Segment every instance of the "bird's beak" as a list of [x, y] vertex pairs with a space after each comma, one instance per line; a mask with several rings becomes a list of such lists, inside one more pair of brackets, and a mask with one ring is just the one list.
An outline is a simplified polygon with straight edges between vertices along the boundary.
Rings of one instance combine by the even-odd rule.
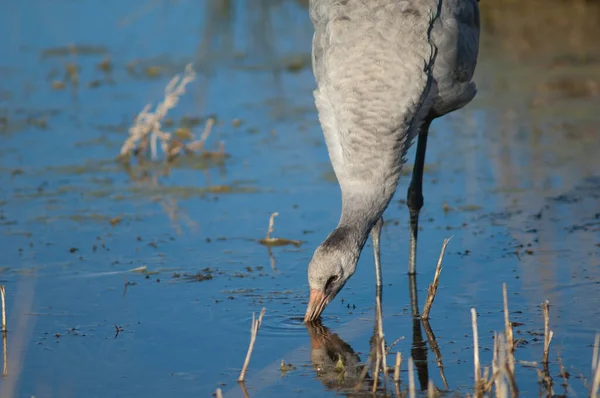
[[323, 291], [312, 289], [310, 294], [310, 298], [304, 320], [304, 322], [311, 322], [319, 318], [325, 307], [328, 303], [328, 298]]

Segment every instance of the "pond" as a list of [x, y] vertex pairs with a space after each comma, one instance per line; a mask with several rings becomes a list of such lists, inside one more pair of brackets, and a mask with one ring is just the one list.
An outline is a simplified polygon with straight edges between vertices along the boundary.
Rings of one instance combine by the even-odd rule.
[[[310, 63], [312, 28], [304, 1], [158, 1], [134, 2], [67, 0], [45, 3], [29, 0], [7, 4], [0, 18], [0, 75], [0, 283], [6, 287], [6, 375], [0, 379], [1, 397], [208, 396], [221, 387], [225, 396], [315, 396], [352, 395], [363, 363], [368, 360], [375, 319], [375, 283], [370, 241], [362, 254], [356, 274], [325, 311], [320, 324], [308, 328], [302, 321], [308, 298], [307, 265], [314, 250], [339, 220], [340, 192], [327, 155], [312, 96], [314, 80]], [[383, 291], [383, 325], [388, 346], [397, 340], [386, 360], [391, 367], [397, 351], [402, 353], [401, 389], [406, 391], [408, 357], [416, 358], [416, 389], [426, 389], [429, 378], [440, 389], [463, 396], [474, 391], [471, 307], [477, 310], [481, 364], [491, 365], [495, 332], [504, 331], [502, 284], [506, 283], [515, 337], [516, 380], [523, 397], [538, 394], [544, 338], [543, 301], [549, 300], [551, 340], [549, 366], [555, 394], [586, 395], [591, 383], [592, 345], [600, 327], [600, 112], [600, 53], [596, 41], [598, 8], [592, 4], [573, 7], [558, 2], [540, 12], [540, 29], [532, 27], [530, 16], [536, 9], [482, 5], [482, 43], [477, 72], [478, 96], [469, 106], [434, 122], [429, 141], [424, 180], [425, 206], [421, 212], [416, 287], [418, 304], [411, 300], [408, 274], [408, 212], [405, 200], [414, 154], [412, 148], [397, 193], [386, 213], [382, 237]], [[163, 121], [163, 130], [200, 137], [209, 119], [214, 121], [201, 153], [181, 155], [167, 163], [160, 148], [156, 159], [116, 161], [136, 115], [147, 105], [161, 102], [170, 79], [191, 63], [197, 75]], [[434, 274], [442, 242], [450, 236], [428, 329], [412, 318], [412, 306], [421, 309]], [[236, 382], [248, 348], [251, 321], [265, 307], [265, 312], [243, 388]], [[275, 211], [273, 237], [290, 240], [290, 244], [269, 247], [261, 244]], [[340, 357], [346, 371], [335, 370]], [[394, 392], [389, 377], [386, 394]]]

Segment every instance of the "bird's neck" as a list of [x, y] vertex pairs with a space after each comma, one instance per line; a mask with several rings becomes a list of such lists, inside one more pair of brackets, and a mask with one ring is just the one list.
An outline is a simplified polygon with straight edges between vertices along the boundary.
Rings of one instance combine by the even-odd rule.
[[337, 230], [343, 230], [347, 236], [351, 248], [355, 250], [359, 254], [367, 240], [370, 232], [372, 228], [382, 215], [389, 203], [393, 195], [393, 189], [390, 193], [380, 189], [365, 189], [358, 191], [342, 190], [342, 210], [340, 219]]

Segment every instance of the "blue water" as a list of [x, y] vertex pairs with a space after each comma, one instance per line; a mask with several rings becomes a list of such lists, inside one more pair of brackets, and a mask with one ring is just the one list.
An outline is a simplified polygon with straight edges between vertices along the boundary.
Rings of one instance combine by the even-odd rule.
[[[137, 2], [83, 1], [11, 2], [0, 15], [0, 223], [0, 282], [6, 286], [8, 323], [8, 375], [0, 379], [0, 397], [208, 396], [220, 386], [227, 396], [244, 396], [236, 381], [246, 352], [252, 315], [267, 307], [245, 384], [251, 396], [329, 396], [337, 393], [317, 379], [311, 360], [311, 340], [302, 320], [307, 300], [306, 266], [315, 247], [337, 223], [340, 207], [339, 190], [334, 180], [312, 100], [313, 80], [309, 55], [313, 27], [300, 3], [267, 1], [256, 7], [242, 1], [220, 2], [162, 1]], [[586, 394], [580, 375], [589, 378], [594, 336], [600, 329], [600, 192], [597, 127], [599, 97], [552, 96], [544, 106], [531, 106], [539, 86], [561, 74], [576, 79], [584, 72], [573, 66], [549, 73], [537, 63], [517, 61], [485, 30], [477, 75], [479, 95], [469, 107], [434, 123], [428, 148], [418, 259], [418, 288], [421, 307], [444, 239], [452, 235], [431, 317], [450, 389], [464, 395], [473, 385], [470, 307], [477, 307], [482, 364], [490, 365], [493, 331], [503, 330], [501, 285], [507, 282], [512, 320], [520, 322], [515, 337], [524, 341], [516, 353], [517, 360], [540, 362], [543, 348], [541, 302], [550, 300], [553, 338], [550, 358], [556, 393], [561, 393], [558, 356], [572, 376], [569, 393]], [[218, 161], [180, 158], [166, 169], [158, 162], [128, 169], [115, 161], [132, 120], [146, 103], [161, 101], [168, 79], [181, 71], [191, 61], [199, 75], [169, 115], [176, 123], [183, 117], [217, 116], [208, 144], [211, 150], [223, 140], [228, 158]], [[403, 201], [409, 178], [408, 170], [388, 211], [382, 240], [384, 327], [388, 343], [405, 336], [394, 348], [408, 358], [413, 340], [407, 277], [408, 213]], [[323, 324], [367, 360], [374, 316], [374, 277], [370, 244], [361, 258], [357, 273], [323, 315]], [[271, 212], [277, 212], [274, 236], [302, 241], [302, 245], [267, 248], [257, 242], [265, 236]], [[535, 394], [538, 388], [535, 368], [517, 365], [517, 379], [522, 395]], [[434, 353], [428, 352], [429, 378], [443, 388]], [[64, 73], [67, 62], [79, 66], [79, 85], [74, 88]], [[187, 277], [208, 268], [213, 279], [190, 282]], [[97, 67], [108, 56], [113, 69], [107, 74]], [[211, 193], [210, 186], [231, 186], [230, 193]], [[158, 77], [143, 72], [149, 65], [161, 67]], [[282, 359], [296, 368], [281, 375]], [[51, 88], [55, 80], [66, 82], [63, 91]], [[200, 135], [203, 123], [192, 131]]]

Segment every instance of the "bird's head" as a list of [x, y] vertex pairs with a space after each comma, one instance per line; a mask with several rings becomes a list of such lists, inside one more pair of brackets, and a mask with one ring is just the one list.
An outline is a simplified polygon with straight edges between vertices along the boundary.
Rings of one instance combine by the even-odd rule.
[[308, 267], [308, 278], [310, 289], [310, 298], [304, 320], [308, 323], [319, 318], [324, 309], [335, 297], [354, 273], [357, 265], [360, 249], [351, 245], [346, 236], [344, 236], [335, 230], [323, 243], [317, 247]]

